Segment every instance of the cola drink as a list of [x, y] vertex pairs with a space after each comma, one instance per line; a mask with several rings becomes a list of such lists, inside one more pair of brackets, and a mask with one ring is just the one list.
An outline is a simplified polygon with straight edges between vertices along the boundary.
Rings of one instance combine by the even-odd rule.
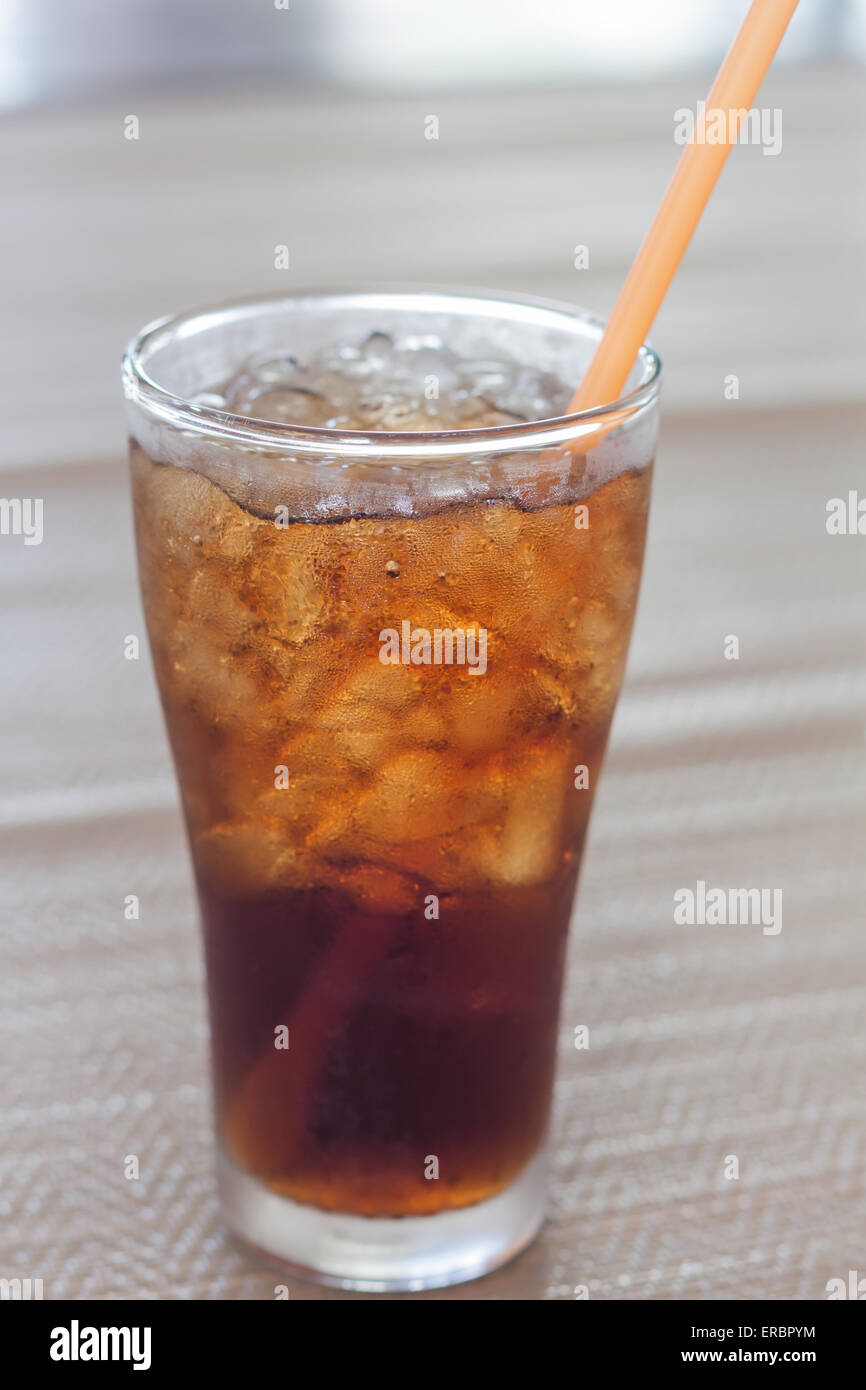
[[[207, 965], [217, 1129], [226, 1165], [264, 1192], [306, 1209], [383, 1222], [464, 1211], [507, 1194], [543, 1148], [548, 1127], [565, 945], [589, 814], [625, 663], [642, 565], [652, 452], [612, 451], [602, 465], [576, 447], [523, 447], [521, 426], [561, 415], [570, 387], [549, 370], [531, 368], [492, 343], [468, 359], [432, 333], [387, 333], [373, 321], [367, 337], [253, 360], [191, 397], [192, 410], [299, 431], [331, 450], [321, 462], [229, 443], [210, 450], [191, 431], [172, 447], [156, 447], [152, 430], [132, 439], [132, 466], [140, 576], [153, 656], [180, 784], [201, 907]], [[414, 433], [416, 456], [395, 468], [357, 455], [358, 449]], [[467, 431], [479, 438], [473, 457], [438, 463], [435, 448]]]

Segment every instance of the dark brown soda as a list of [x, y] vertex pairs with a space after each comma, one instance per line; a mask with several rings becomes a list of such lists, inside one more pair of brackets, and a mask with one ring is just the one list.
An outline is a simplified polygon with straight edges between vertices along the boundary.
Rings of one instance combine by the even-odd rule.
[[[440, 900], [438, 921], [415, 911], [400, 917], [361, 913], [335, 893], [320, 889], [235, 899], [200, 885], [209, 986], [218, 1126], [228, 1155], [277, 1191], [321, 1207], [378, 1216], [421, 1214], [476, 1202], [502, 1189], [542, 1144], [548, 1120], [563, 961], [574, 877], [567, 871], [553, 885]], [[288, 1028], [288, 1048], [273, 1045], [280, 1027]]]
[[[574, 499], [530, 505], [502, 497], [427, 513], [298, 520], [282, 530], [191, 469], [156, 463], [132, 446], [139, 567], [154, 661], [184, 803], [201, 902], [208, 973], [218, 1129], [230, 1160], [274, 1191], [329, 1210], [393, 1217], [458, 1209], [506, 1188], [542, 1147], [548, 1122], [565, 942], [586, 827], [625, 661], [642, 563], [651, 471], [627, 472], [583, 491], [577, 463]], [[383, 664], [380, 635], [407, 622], [417, 629], [487, 632], [487, 666]]]

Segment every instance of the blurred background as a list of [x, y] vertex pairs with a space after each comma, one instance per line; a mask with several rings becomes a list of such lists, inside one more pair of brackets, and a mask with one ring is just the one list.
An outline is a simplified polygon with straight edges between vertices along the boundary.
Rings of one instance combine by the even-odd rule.
[[[504, 87], [525, 91], [539, 86], [678, 75], [703, 64], [715, 63], [730, 41], [737, 0], [657, 0], [651, 7], [641, 0], [619, 0], [609, 14], [589, 0], [545, 0], [533, 10], [516, 0], [437, 0], [437, 5], [408, 7], [399, 0], [163, 0], [80, 0], [73, 8], [59, 0], [5, 0], [3, 22], [2, 102], [7, 108], [58, 100], [92, 100], [150, 86], [164, 93], [218, 84], [226, 91], [267, 84], [278, 92], [287, 83], [385, 94]], [[781, 62], [806, 62], [849, 55], [860, 60], [866, 51], [866, 8], [862, 0], [816, 0], [802, 6], [788, 32]]]
[[[118, 371], [122, 345], [146, 319], [246, 293], [371, 280], [473, 285], [559, 298], [607, 313], [676, 162], [675, 113], [702, 98], [747, 6], [744, 0], [499, 0], [440, 0], [429, 6], [367, 0], [5, 0], [0, 9], [0, 175], [3, 191], [0, 489], [4, 497], [44, 499], [44, 543], [0, 535], [4, 676], [0, 694], [0, 901], [3, 905], [0, 1047], [9, 1064], [0, 1101], [0, 1276], [43, 1277], [46, 1297], [273, 1297], [273, 1277], [228, 1243], [219, 1223], [211, 1174], [205, 1023], [193, 900], [174, 786], [148, 660], [125, 661], [124, 637], [144, 633], [135, 584]], [[866, 997], [862, 854], [866, 769], [862, 537], [826, 534], [826, 501], [866, 489], [862, 459], [864, 354], [864, 82], [866, 0], [803, 0], [758, 101], [783, 115], [780, 152], [736, 148], [652, 334], [665, 362], [664, 415], [642, 602], [584, 872], [563, 1027], [552, 1218], [541, 1240], [515, 1264], [476, 1285], [428, 1298], [565, 1298], [580, 1283], [601, 1298], [819, 1298], [827, 1279], [866, 1267], [866, 1102], [861, 1085]], [[673, 927], [671, 893], [696, 880], [784, 888], [786, 925], [779, 936]], [[592, 1027], [589, 1053], [570, 1048], [574, 1025]], [[722, 1159], [741, 1155], [742, 1180], [722, 1181]], [[122, 1178], [128, 1153], [141, 1156], [141, 1181]], [[740, 636], [740, 661], [723, 660], [726, 635]], [[291, 1297], [345, 1298], [297, 1283]], [[124, 919], [127, 895], [140, 895], [141, 919]], [[288, 247], [289, 268], [275, 269], [276, 247]]]
[[[592, 3], [442, 0], [407, 10], [398, 0], [272, 0], [81, 0], [6, 0], [0, 11], [0, 110], [5, 110], [1, 168], [7, 197], [2, 389], [9, 394], [5, 448], [14, 462], [45, 455], [47, 435], [34, 433], [27, 411], [57, 412], [65, 456], [91, 453], [116, 437], [118, 412], [113, 376], [119, 344], [149, 317], [238, 293], [362, 279], [467, 283], [557, 296], [606, 313], [675, 163], [674, 112], [702, 97], [746, 7], [740, 0], [619, 0], [608, 9]], [[654, 336], [666, 351], [669, 406], [690, 411], [719, 400], [721, 367], [743, 372], [741, 404], [849, 398], [862, 378], [862, 300], [850, 296], [840, 324], [835, 290], [857, 275], [862, 199], [862, 62], [866, 53], [866, 0], [802, 0], [760, 101], [782, 111], [782, 156], [745, 144], [731, 160]], [[274, 270], [274, 246], [288, 246], [290, 269]], [[589, 267], [574, 268], [578, 245], [589, 248]], [[427, 116], [438, 118], [438, 139], [425, 138]], [[36, 332], [34, 300], [51, 328]], [[127, 138], [129, 115], [138, 120], [138, 139]], [[773, 312], [751, 312], [769, 294]]]

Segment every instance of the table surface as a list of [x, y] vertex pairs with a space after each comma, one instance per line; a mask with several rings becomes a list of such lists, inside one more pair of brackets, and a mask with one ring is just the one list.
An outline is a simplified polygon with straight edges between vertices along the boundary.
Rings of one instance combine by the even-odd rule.
[[[494, 285], [608, 308], [675, 159], [671, 112], [704, 93], [705, 79], [643, 88], [438, 99], [440, 141], [423, 140], [424, 101], [293, 98], [274, 92], [185, 104], [142, 95], [138, 104], [10, 117], [0, 132], [8, 285], [2, 356], [4, 496], [44, 498], [44, 544], [1, 536], [3, 681], [0, 711], [0, 871], [4, 966], [0, 980], [0, 1274], [43, 1278], [45, 1297], [273, 1298], [275, 1275], [230, 1243], [220, 1224], [213, 1181], [202, 977], [190, 875], [149, 660], [125, 661], [123, 637], [143, 630], [135, 585], [117, 372], [118, 349], [140, 322], [167, 311], [250, 291], [380, 279]], [[863, 141], [859, 72], [843, 67], [773, 73], [762, 99], [785, 112], [782, 154], [737, 149], [654, 332], [667, 363], [666, 405], [639, 618], [584, 868], [563, 1011], [550, 1219], [537, 1243], [505, 1269], [456, 1290], [400, 1297], [483, 1299], [605, 1298], [822, 1298], [828, 1278], [866, 1271], [866, 940], [862, 931], [864, 806], [866, 802], [864, 538], [826, 534], [826, 499], [866, 489], [863, 462]], [[783, 929], [675, 926], [673, 892], [702, 878], [711, 885], [782, 888]], [[293, 1299], [360, 1298], [293, 1280]], [[140, 141], [123, 140], [123, 116], [140, 114]], [[273, 270], [273, 247], [289, 245], [291, 270]], [[141, 920], [124, 921], [124, 897], [140, 896]], [[574, 245], [590, 246], [590, 269], [573, 269]], [[140, 1157], [140, 1181], [124, 1179], [126, 1155]], [[590, 1049], [572, 1047], [576, 1025], [590, 1027]], [[724, 659], [726, 635], [739, 636], [739, 661]], [[728, 375], [739, 377], [739, 400], [724, 399]]]

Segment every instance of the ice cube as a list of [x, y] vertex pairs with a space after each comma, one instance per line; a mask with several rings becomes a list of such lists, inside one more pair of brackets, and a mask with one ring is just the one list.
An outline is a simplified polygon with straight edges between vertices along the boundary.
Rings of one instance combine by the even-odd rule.
[[511, 769], [508, 774], [507, 808], [501, 832], [482, 831], [474, 844], [472, 854], [476, 868], [498, 886], [526, 886], [543, 882], [553, 874], [559, 862], [563, 847], [564, 802], [571, 774], [570, 749], [536, 748], [523, 758], [519, 767]]
[[449, 734], [454, 747], [469, 753], [494, 752], [507, 747], [510, 717], [515, 698], [513, 679], [497, 679], [488, 674], [481, 678], [466, 679], [454, 684], [448, 704]]
[[412, 879], [403, 874], [380, 865], [359, 863], [351, 866], [341, 866], [335, 885], [348, 893], [360, 911], [378, 915], [401, 916], [413, 911], [418, 911], [423, 899]]
[[354, 820], [362, 835], [375, 842], [410, 843], [456, 834], [463, 827], [495, 816], [504, 810], [506, 790], [501, 778], [494, 773], [486, 777], [478, 768], [467, 769], [462, 760], [439, 751], [412, 750], [397, 755], [381, 768], [369, 791], [358, 799]]
[[372, 371], [379, 371], [389, 364], [394, 353], [394, 343], [392, 338], [384, 332], [378, 330], [371, 333], [361, 346], [361, 356]]
[[312, 857], [291, 841], [286, 827], [282, 824], [239, 820], [218, 824], [198, 834], [193, 845], [194, 856], [199, 869], [207, 878], [233, 893], [253, 893], [266, 891], [279, 887], [300, 887], [315, 880], [315, 866]]
[[486, 395], [495, 391], [500, 399], [506, 398], [513, 374], [508, 365], [500, 361], [464, 360], [459, 363], [460, 384], [462, 388], [474, 395]]
[[315, 392], [299, 388], [282, 388], [268, 390], [248, 399], [244, 413], [254, 418], [298, 425], [323, 426], [333, 413], [333, 402]]

